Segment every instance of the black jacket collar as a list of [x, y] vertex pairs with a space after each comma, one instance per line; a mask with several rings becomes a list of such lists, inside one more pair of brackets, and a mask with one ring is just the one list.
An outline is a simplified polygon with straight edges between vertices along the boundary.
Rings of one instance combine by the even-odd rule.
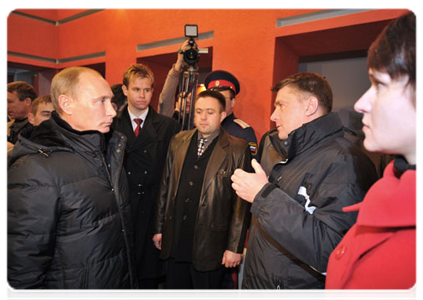
[[11, 155], [8, 162], [13, 163], [14, 160], [24, 155], [36, 153], [44, 153], [48, 155], [52, 152], [57, 151], [75, 151], [76, 148], [85, 152], [89, 152], [99, 150], [104, 153], [106, 150], [106, 145], [113, 134], [112, 129], [106, 136], [98, 131], [93, 130], [83, 131], [79, 131], [75, 130], [54, 111], [53, 111], [50, 119], [43, 122], [40, 125], [27, 130], [20, 135]]
[[280, 155], [284, 158], [291, 159], [296, 155], [301, 153], [312, 147], [327, 137], [335, 135], [344, 136], [343, 125], [339, 117], [336, 113], [329, 113], [303, 125], [289, 134], [287, 139], [281, 141], [278, 137], [278, 131], [272, 132], [271, 131], [270, 138], [273, 145]]

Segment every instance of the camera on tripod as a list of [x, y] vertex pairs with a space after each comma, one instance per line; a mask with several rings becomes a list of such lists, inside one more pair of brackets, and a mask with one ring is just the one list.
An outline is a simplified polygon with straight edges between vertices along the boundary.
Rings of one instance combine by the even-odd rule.
[[187, 24], [186, 26], [185, 24], [185, 37], [189, 38], [189, 43], [188, 41], [189, 48], [183, 53], [184, 57], [184, 61], [190, 66], [194, 66], [198, 63], [199, 59], [199, 50], [196, 43], [194, 39], [198, 37], [198, 26], [196, 25], [191, 25]]

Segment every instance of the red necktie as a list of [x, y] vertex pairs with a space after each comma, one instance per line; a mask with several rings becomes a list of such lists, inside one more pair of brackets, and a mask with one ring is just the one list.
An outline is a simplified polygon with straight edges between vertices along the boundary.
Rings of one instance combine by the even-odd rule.
[[134, 132], [135, 136], [136, 137], [137, 137], [140, 129], [140, 125], [142, 124], [143, 120], [138, 118], [135, 118], [134, 120], [137, 124], [137, 125]]

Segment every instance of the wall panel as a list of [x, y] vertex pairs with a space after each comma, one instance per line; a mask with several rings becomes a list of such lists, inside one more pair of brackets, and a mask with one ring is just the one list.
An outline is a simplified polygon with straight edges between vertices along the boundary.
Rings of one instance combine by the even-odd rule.
[[[213, 47], [212, 62], [206, 63], [214, 69], [225, 69], [237, 76], [241, 84], [241, 88], [234, 111], [236, 115], [254, 127], [258, 138], [272, 127], [269, 117], [272, 111], [274, 95], [270, 92], [270, 88], [283, 77], [297, 71], [299, 61], [303, 55], [325, 54], [342, 51], [362, 50], [367, 47], [386, 22], [403, 14], [406, 10], [374, 10], [311, 21], [280, 27], [276, 26], [277, 20], [305, 15], [322, 11], [314, 9], [249, 9], [175, 9], [108, 9], [99, 11], [91, 11], [91, 14], [55, 26], [45, 22], [11, 14], [8, 19], [8, 60], [11, 62], [58, 69], [73, 65], [105, 64], [105, 78], [111, 84], [119, 82], [125, 69], [131, 64], [153, 56], [170, 55], [174, 54], [179, 45], [159, 46], [153, 49], [138, 51], [136, 46], [183, 37], [185, 24], [198, 24], [200, 33], [213, 32], [212, 38], [198, 42], [199, 47]], [[21, 10], [21, 12], [59, 21], [86, 12], [86, 10], [60, 10]], [[160, 82], [156, 82], [155, 98], [160, 93], [158, 89], [163, 83], [167, 70], [171, 67], [155, 62], [151, 67], [157, 74]], [[38, 60], [37, 56], [57, 60], [57, 63]], [[16, 56], [12, 53], [21, 53], [36, 56], [33, 58]], [[342, 44], [337, 44], [337, 39], [348, 37]], [[44, 90], [46, 85], [44, 80], [42, 85]]]

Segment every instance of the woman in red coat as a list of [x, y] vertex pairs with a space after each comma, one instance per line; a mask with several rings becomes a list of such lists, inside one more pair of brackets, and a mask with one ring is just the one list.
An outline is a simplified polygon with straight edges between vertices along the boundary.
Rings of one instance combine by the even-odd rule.
[[355, 110], [363, 114], [363, 130], [365, 134], [364, 146], [367, 150], [399, 155], [396, 159], [387, 166], [381, 179], [372, 186], [361, 203], [343, 209], [346, 211], [358, 211], [357, 222], [349, 231], [331, 254], [327, 270], [326, 289], [410, 289], [416, 282], [416, 146], [415, 41], [415, 15], [410, 13], [396, 20], [387, 27], [370, 47], [368, 59], [369, 76], [372, 84], [370, 88], [355, 105]]

